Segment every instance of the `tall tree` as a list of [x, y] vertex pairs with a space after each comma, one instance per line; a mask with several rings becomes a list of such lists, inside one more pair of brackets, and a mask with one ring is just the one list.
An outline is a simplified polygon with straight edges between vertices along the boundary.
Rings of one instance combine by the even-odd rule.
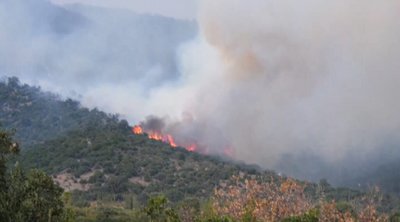
[[19, 153], [19, 147], [17, 143], [13, 141], [12, 136], [8, 133], [0, 130], [0, 221], [9, 222], [21, 222], [30, 221], [34, 222], [57, 221], [63, 221], [64, 217], [64, 207], [61, 198], [63, 191], [60, 187], [55, 184], [52, 179], [43, 172], [35, 169], [27, 173], [22, 170], [17, 162], [11, 169], [7, 169], [7, 163], [12, 155], [15, 155]]

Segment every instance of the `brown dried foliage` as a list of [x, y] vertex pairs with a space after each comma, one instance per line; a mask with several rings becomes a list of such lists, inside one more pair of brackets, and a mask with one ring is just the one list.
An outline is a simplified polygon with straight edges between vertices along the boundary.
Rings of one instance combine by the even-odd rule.
[[289, 216], [300, 215], [308, 211], [312, 205], [311, 203], [304, 194], [304, 187], [300, 185], [295, 181], [290, 179], [283, 181], [278, 185], [278, 183], [270, 182], [263, 183], [259, 182], [255, 179], [245, 179], [235, 175], [233, 178], [233, 184], [215, 189], [214, 202], [214, 208], [219, 215], [230, 215], [233, 219], [240, 220], [247, 216], [262, 221], [278, 221]]
[[307, 197], [304, 192], [305, 186], [292, 179], [282, 179], [278, 181], [263, 182], [259, 179], [253, 178], [245, 178], [242, 176], [234, 176], [228, 184], [224, 184], [215, 189], [213, 200], [213, 208], [216, 214], [228, 216], [237, 221], [280, 221], [285, 218], [302, 215], [313, 209], [318, 209], [318, 220], [324, 222], [336, 221], [337, 222], [356, 222], [388, 221], [388, 217], [377, 212], [376, 193], [363, 198], [352, 206], [355, 212], [339, 212], [337, 205], [334, 201], [326, 201], [323, 197], [318, 201], [314, 201]]

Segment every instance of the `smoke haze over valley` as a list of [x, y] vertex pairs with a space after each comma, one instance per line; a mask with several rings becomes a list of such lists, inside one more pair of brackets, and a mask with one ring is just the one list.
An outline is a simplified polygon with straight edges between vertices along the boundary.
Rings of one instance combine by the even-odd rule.
[[366, 178], [388, 164], [397, 162], [400, 157], [400, 103], [398, 99], [400, 92], [400, 13], [400, 2], [393, 0], [381, 2], [374, 1], [340, 0], [328, 2], [313, 0], [297, 1], [293, 0], [277, 1], [203, 0], [198, 3], [197, 20], [184, 20], [156, 15], [138, 14], [128, 10], [77, 4], [56, 5], [43, 0], [6, 0], [0, 2], [0, 71], [3, 76], [18, 76], [21, 80], [81, 101], [82, 105], [120, 114], [134, 125], [153, 115], [161, 121], [156, 127], [183, 139], [194, 139], [208, 149], [206, 153], [223, 153], [222, 149], [231, 148], [234, 159], [256, 164], [302, 178], [316, 180], [325, 177], [337, 184], [373, 183]]

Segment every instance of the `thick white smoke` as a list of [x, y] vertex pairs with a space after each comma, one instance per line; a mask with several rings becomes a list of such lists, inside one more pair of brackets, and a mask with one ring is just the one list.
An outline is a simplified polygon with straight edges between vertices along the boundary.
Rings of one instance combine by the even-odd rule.
[[196, 35], [197, 29], [195, 22], [157, 16], [136, 14], [128, 10], [103, 8], [81, 5], [72, 5], [60, 6], [54, 5], [46, 0], [1, 0], [0, 5], [0, 75], [16, 75], [24, 82], [41, 86], [45, 89], [55, 91], [64, 95], [80, 99], [85, 106], [97, 107], [108, 112], [118, 113], [122, 114], [131, 121], [140, 119], [158, 108], [167, 98], [161, 99], [158, 95], [156, 100], [151, 99], [157, 92], [174, 86], [179, 76], [176, 60], [176, 48], [182, 43], [190, 40]]
[[[40, 0], [28, 5], [21, 0], [0, 2], [0, 71], [6, 75], [17, 75], [33, 83], [44, 84], [63, 93], [76, 91], [84, 105], [122, 114], [134, 123], [152, 114], [166, 118], [168, 130], [184, 137], [193, 137], [216, 152], [229, 146], [233, 149], [237, 159], [311, 178], [331, 173], [338, 175], [342, 169], [332, 173], [314, 168], [321, 165], [360, 168], [378, 163], [370, 158], [380, 152], [379, 161], [385, 161], [390, 156], [385, 146], [389, 144], [400, 144], [400, 103], [397, 97], [400, 93], [400, 2], [396, 0], [375, 1], [341, 0], [330, 1], [310, 0], [297, 1], [293, 0], [201, 0], [198, 19], [200, 33], [196, 39], [181, 45], [193, 36], [195, 28], [193, 24], [157, 17], [143, 17], [127, 12], [77, 6], [57, 10], [48, 5], [38, 7]], [[175, 60], [174, 49], [179, 56], [179, 61]], [[399, 157], [400, 151], [391, 151]], [[352, 164], [345, 164], [350, 158]]]
[[199, 122], [210, 122], [222, 130], [235, 149], [237, 158], [271, 167], [278, 165], [287, 154], [314, 156], [327, 163], [338, 163], [354, 153], [359, 153], [360, 159], [377, 151], [388, 141], [399, 137], [400, 115], [400, 103], [398, 99], [400, 92], [400, 12], [400, 2], [395, 0], [379, 1], [368, 0], [364, 1], [350, 0], [327, 1], [309, 0], [303, 1], [287, 0], [283, 1], [261, 0], [248, 1], [234, 0], [202, 0], [199, 19], [202, 40], [195, 46], [189, 47], [184, 55], [185, 72], [193, 73], [197, 96], [195, 100], [190, 102], [191, 111]]

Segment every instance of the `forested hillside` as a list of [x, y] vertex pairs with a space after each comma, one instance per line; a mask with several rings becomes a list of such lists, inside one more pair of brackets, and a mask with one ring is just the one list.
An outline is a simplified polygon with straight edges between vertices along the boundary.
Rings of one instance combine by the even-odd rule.
[[[173, 149], [168, 145], [161, 142], [148, 139], [145, 135], [133, 135], [130, 127], [125, 120], [119, 120], [118, 115], [110, 115], [95, 109], [91, 110], [81, 107], [79, 103], [70, 99], [64, 100], [54, 94], [43, 92], [38, 88], [20, 84], [18, 78], [10, 78], [0, 84], [0, 103], [1, 111], [0, 120], [4, 128], [15, 131], [15, 138], [21, 142], [22, 152], [21, 163], [28, 168], [37, 167], [44, 170], [55, 177], [64, 178], [58, 182], [69, 191], [85, 191], [84, 200], [97, 200], [100, 194], [113, 194], [108, 198], [123, 200], [123, 194], [132, 193], [143, 202], [153, 193], [165, 193], [172, 201], [179, 201], [187, 197], [199, 197], [208, 196], [214, 187], [222, 180], [227, 179], [232, 175], [239, 172], [259, 173], [256, 167], [233, 164], [216, 157], [206, 156], [196, 153], [189, 152], [182, 148]], [[273, 176], [272, 172], [265, 172]]]
[[[0, 31], [1, 35], [0, 48], [0, 69], [1, 75], [11, 73], [26, 81], [34, 81], [40, 78], [57, 89], [62, 89], [66, 92], [82, 92], [86, 90], [93, 90], [107, 83], [122, 87], [128, 84], [138, 87], [144, 86], [143, 90], [149, 90], [162, 83], [174, 80], [179, 76], [178, 66], [175, 61], [178, 47], [196, 36], [197, 32], [196, 22], [180, 20], [154, 15], [138, 14], [128, 10], [104, 8], [93, 6], [74, 4], [66, 6], [61, 6], [46, 0], [7, 0], [0, 2]], [[71, 80], [75, 77], [80, 80], [78, 84]]]
[[222, 180], [229, 179], [231, 175], [241, 171], [246, 172], [256, 173], [255, 169], [248, 168], [223, 161], [216, 157], [211, 157], [189, 152], [182, 148], [173, 149], [170, 146], [157, 141], [150, 140], [144, 135], [132, 135], [126, 122], [111, 121], [105, 122], [91, 122], [77, 130], [71, 131], [62, 136], [35, 146], [23, 154], [22, 161], [26, 167], [38, 167], [60, 179], [60, 184], [67, 189], [87, 191], [78, 195], [88, 200], [98, 200], [107, 196], [113, 200], [124, 201], [124, 195], [130, 194], [135, 196], [143, 204], [151, 194], [164, 193], [172, 202], [177, 202], [189, 197], [200, 197], [209, 196], [215, 186]]
[[[145, 135], [134, 135], [127, 121], [119, 119], [117, 115], [110, 115], [95, 109], [91, 110], [83, 107], [77, 102], [70, 99], [65, 100], [53, 94], [41, 91], [39, 88], [21, 84], [17, 78], [9, 78], [0, 83], [0, 120], [4, 129], [15, 130], [15, 138], [21, 142], [22, 152], [18, 160], [25, 169], [39, 168], [51, 175], [54, 181], [67, 191], [72, 193], [71, 205], [80, 207], [107, 206], [123, 206], [129, 209], [138, 209], [155, 196], [163, 194], [174, 207], [189, 200], [205, 204], [212, 198], [230, 199], [227, 189], [235, 193], [235, 187], [244, 187], [255, 186], [254, 193], [259, 189], [281, 189], [269, 183], [285, 186], [287, 178], [279, 176], [275, 172], [262, 170], [258, 167], [238, 163], [219, 157], [190, 152], [183, 148], [174, 148], [164, 143], [150, 139]], [[363, 192], [342, 188], [332, 188], [325, 180], [317, 184], [297, 181], [295, 187], [313, 200], [318, 200], [323, 191], [323, 197], [340, 203], [360, 200], [365, 196]], [[391, 196], [383, 195], [379, 203], [379, 209], [388, 212], [394, 210], [398, 199]], [[236, 176], [254, 182], [245, 185], [231, 180]], [[219, 187], [222, 191], [215, 193], [214, 189]], [[87, 213], [77, 211], [87, 218]], [[256, 185], [263, 180], [263, 185]]]
[[0, 82], [0, 122], [2, 126], [7, 129], [12, 129], [16, 130], [15, 137], [22, 145], [22, 149], [28, 149], [37, 144], [57, 137], [69, 131], [80, 128], [87, 125], [91, 122], [118, 121], [116, 116], [111, 116], [97, 110], [90, 110], [80, 107], [79, 103], [70, 99], [63, 100], [57, 95], [42, 91], [37, 87], [32, 87], [25, 84], [21, 84], [16, 77]]

